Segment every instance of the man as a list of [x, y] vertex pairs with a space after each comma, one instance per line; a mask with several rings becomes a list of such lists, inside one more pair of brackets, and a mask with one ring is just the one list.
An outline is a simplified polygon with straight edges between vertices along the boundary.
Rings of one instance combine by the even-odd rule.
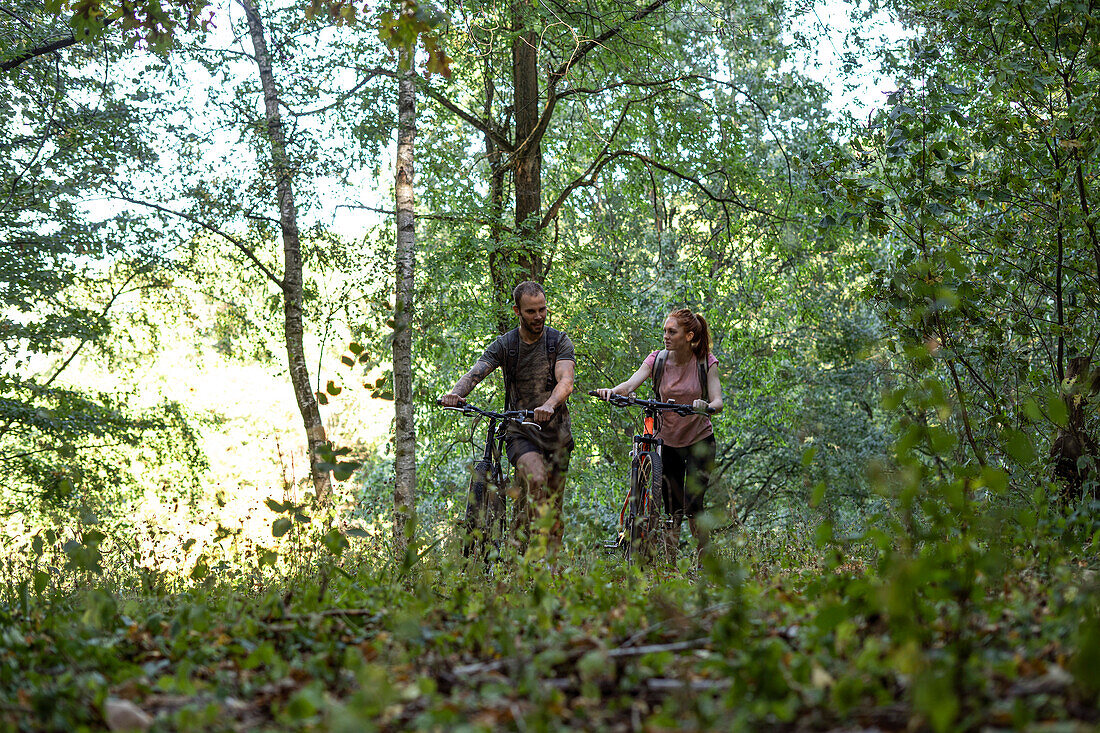
[[475, 364], [440, 401], [445, 406], [460, 406], [467, 395], [496, 367], [501, 367], [504, 374], [507, 410], [534, 410], [534, 420], [542, 429], [509, 423], [507, 430], [507, 457], [516, 469], [516, 497], [512, 528], [522, 553], [530, 536], [532, 518], [549, 516], [548, 551], [555, 552], [560, 547], [564, 530], [562, 518], [564, 481], [573, 444], [566, 401], [573, 389], [575, 365], [574, 345], [567, 335], [545, 325], [547, 311], [544, 289], [537, 282], [527, 281], [515, 286], [513, 311], [519, 318], [519, 327], [496, 339], [484, 352]]

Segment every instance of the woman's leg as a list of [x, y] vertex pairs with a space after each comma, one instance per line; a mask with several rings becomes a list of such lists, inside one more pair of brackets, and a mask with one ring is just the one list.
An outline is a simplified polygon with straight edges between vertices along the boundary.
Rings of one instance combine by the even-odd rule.
[[705, 506], [705, 497], [715, 465], [716, 453], [716, 442], [713, 436], [709, 436], [686, 449], [685, 463], [686, 467], [684, 483], [684, 506], [689, 518], [689, 526], [697, 544], [697, 553], [700, 558], [705, 554], [709, 546], [710, 533], [704, 522], [699, 521], [699, 515], [703, 513]]
[[662, 491], [666, 520], [663, 524], [663, 538], [668, 558], [674, 563], [678, 554], [680, 530], [685, 514], [685, 480], [687, 468], [686, 457], [686, 449], [664, 446], [662, 450], [662, 458], [664, 479], [662, 483]]

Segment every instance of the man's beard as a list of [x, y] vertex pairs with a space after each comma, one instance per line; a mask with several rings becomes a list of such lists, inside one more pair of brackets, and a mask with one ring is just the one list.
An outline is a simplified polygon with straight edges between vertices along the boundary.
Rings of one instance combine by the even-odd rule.
[[521, 319], [526, 330], [530, 333], [537, 335], [541, 333], [544, 327], [545, 323], [544, 321], [540, 323], [529, 321], [526, 319]]

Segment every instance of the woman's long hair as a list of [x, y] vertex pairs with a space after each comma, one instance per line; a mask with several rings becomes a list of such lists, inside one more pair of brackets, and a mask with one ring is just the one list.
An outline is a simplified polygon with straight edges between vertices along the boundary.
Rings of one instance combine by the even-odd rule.
[[711, 341], [708, 324], [702, 315], [694, 313], [689, 308], [681, 308], [670, 313], [669, 317], [676, 319], [677, 323], [684, 331], [693, 333], [694, 337], [691, 342], [692, 350], [697, 359], [705, 359], [710, 351]]

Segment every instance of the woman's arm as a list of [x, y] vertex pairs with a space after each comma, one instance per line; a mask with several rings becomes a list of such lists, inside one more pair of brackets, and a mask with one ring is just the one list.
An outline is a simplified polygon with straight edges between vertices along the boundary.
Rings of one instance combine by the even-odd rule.
[[600, 397], [605, 400], [613, 393], [619, 395], [626, 396], [633, 392], [647, 380], [651, 376], [652, 368], [648, 363], [644, 362], [639, 368], [629, 379], [610, 389], [605, 388], [596, 390]]
[[[710, 398], [709, 402], [705, 403], [705, 409], [712, 413], [717, 413], [721, 411], [723, 407], [723, 395], [718, 373], [718, 365], [716, 363], [709, 366], [707, 373], [707, 382], [708, 394]], [[705, 402], [703, 400], [696, 400], [694, 405], [697, 409], [704, 406], [697, 404]]]

